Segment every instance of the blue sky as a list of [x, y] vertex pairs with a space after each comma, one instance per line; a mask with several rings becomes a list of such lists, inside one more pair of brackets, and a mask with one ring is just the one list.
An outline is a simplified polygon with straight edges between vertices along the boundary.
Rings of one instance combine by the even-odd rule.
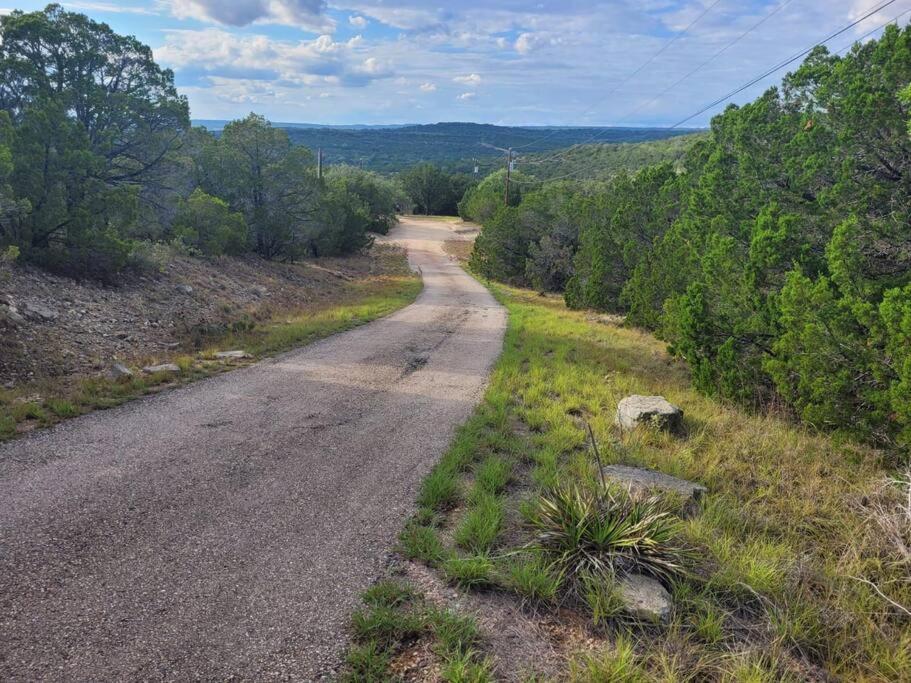
[[[179, 89], [189, 97], [193, 118], [236, 118], [254, 110], [273, 120], [338, 124], [469, 121], [514, 125], [670, 125], [881, 4], [882, 0], [407, 0], [85, 0], [60, 4], [108, 23], [119, 32], [133, 34], [152, 47], [158, 62], [174, 69]], [[829, 45], [836, 51], [899, 15], [903, 25], [911, 15], [911, 0], [898, 1]], [[735, 98], [745, 102], [780, 80], [780, 73]], [[43, 2], [19, 2], [0, 11], [41, 9]], [[718, 108], [688, 123], [703, 126]]]

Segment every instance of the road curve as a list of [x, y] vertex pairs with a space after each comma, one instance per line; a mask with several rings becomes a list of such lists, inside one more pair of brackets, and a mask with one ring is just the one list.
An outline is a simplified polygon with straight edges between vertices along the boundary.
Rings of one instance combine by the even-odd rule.
[[455, 236], [450, 223], [406, 219], [391, 236], [408, 247], [410, 262], [422, 271], [426, 288], [414, 304], [388, 317], [256, 365], [81, 418], [0, 446], [0, 681], [309, 680], [331, 677], [342, 657], [349, 617], [362, 590], [381, 572], [397, 533], [412, 508], [417, 487], [478, 401], [490, 369], [501, 348], [506, 314], [489, 293], [443, 254], [442, 242]]

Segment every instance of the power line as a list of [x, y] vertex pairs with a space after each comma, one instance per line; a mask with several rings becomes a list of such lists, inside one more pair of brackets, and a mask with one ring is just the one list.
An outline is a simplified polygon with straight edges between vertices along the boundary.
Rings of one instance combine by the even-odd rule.
[[[683, 37], [700, 21], [723, 0], [716, 0], [710, 5], [681, 31], [677, 33], [656, 52], [619, 83], [610, 91], [581, 114], [582, 117], [593, 111], [619, 90], [624, 85], [634, 78]], [[561, 131], [557, 129], [535, 140], [514, 148], [516, 150], [523, 149], [549, 139]]]
[[[712, 62], [751, 33], [756, 30], [794, 1], [786, 0], [780, 3], [771, 11], [703, 62], [666, 88], [656, 96], [631, 110], [618, 120], [618, 122], [624, 121], [637, 112], [658, 101], [670, 91]], [[580, 146], [592, 142], [601, 135], [591, 137], [588, 141], [571, 146], [567, 149], [540, 160], [536, 160], [531, 163], [547, 163], [553, 160], [558, 159]]]
[[854, 46], [856, 44], [865, 40], [890, 24], [894, 23], [897, 25], [900, 19], [911, 12], [911, 8], [909, 8], [897, 15], [892, 19], [878, 26], [872, 30], [848, 44], [835, 51], [834, 54], [840, 54]]
[[717, 106], [734, 96], [760, 82], [769, 76], [786, 67], [805, 56], [818, 47], [841, 35], [887, 7], [893, 4], [898, 0], [886, 0], [888, 1], [868, 12], [858, 19], [832, 34], [823, 40], [771, 68], [762, 74], [747, 83], [717, 99], [710, 104], [672, 125], [670, 129], [678, 128], [685, 123]]
[[[740, 93], [805, 56], [818, 47], [830, 41], [848, 31], [884, 9], [898, 1], [896, 0], [888, 0], [877, 7], [869, 11], [859, 18], [808, 48], [769, 69], [759, 76], [753, 79], [691, 115], [681, 120], [668, 129], [672, 130], [676, 128], [718, 105], [733, 96]], [[568, 178], [576, 175], [581, 171], [576, 171], [565, 175], [547, 179], [547, 182]], [[871, 35], [882, 26], [866, 35]], [[897, 20], [901, 15], [891, 21]]]

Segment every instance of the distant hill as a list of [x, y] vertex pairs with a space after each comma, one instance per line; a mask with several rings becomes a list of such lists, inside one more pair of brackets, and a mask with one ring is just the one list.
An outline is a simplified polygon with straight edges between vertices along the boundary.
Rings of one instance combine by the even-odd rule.
[[556, 151], [523, 156], [517, 163], [517, 167], [524, 173], [544, 180], [564, 178], [589, 179], [609, 178], [621, 171], [635, 171], [643, 167], [667, 161], [676, 163], [694, 143], [707, 137], [705, 131], [663, 139], [632, 143], [627, 142], [616, 144], [587, 144]]
[[[510, 127], [485, 124], [450, 122], [427, 125], [405, 125], [397, 127], [333, 127], [277, 123], [272, 125], [286, 129], [293, 142], [313, 149], [322, 148], [325, 164], [351, 164], [382, 172], [395, 172], [417, 163], [428, 161], [451, 170], [470, 172], [478, 165], [482, 175], [500, 165], [503, 153], [484, 145], [520, 148], [519, 152], [524, 155], [556, 150], [595, 139], [601, 142], [627, 143], [666, 139], [693, 131], [646, 128], [584, 128]], [[197, 121], [213, 131], [220, 130], [225, 122]]]

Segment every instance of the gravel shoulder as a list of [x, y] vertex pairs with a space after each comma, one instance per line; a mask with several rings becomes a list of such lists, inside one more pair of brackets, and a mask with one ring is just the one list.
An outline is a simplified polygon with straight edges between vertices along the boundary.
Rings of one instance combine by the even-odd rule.
[[361, 592], [382, 572], [390, 548], [411, 508], [417, 487], [480, 398], [489, 371], [501, 348], [507, 315], [490, 294], [443, 253], [443, 242], [459, 237], [448, 223], [406, 218], [389, 238], [407, 247], [412, 265], [422, 271], [426, 287], [414, 304], [386, 318], [255, 365], [101, 413], [92, 414], [0, 446], [0, 652], [0, 680], [310, 680], [333, 675], [345, 646], [347, 622]]

